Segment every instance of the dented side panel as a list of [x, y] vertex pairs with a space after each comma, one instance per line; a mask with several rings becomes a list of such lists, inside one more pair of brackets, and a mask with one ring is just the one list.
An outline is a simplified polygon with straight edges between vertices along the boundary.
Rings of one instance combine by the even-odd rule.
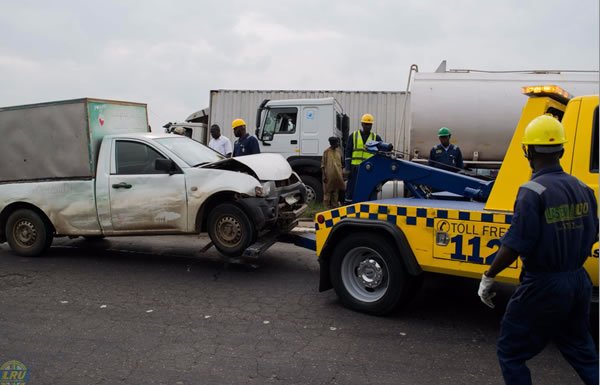
[[188, 199], [188, 231], [191, 232], [195, 231], [196, 219], [200, 209], [207, 199], [218, 192], [229, 191], [238, 194], [248, 196], [255, 196], [255, 188], [262, 185], [253, 177], [243, 173], [222, 170], [197, 168], [189, 168], [183, 171], [186, 173], [186, 179]]
[[[106, 229], [106, 234], [136, 231], [156, 231], [185, 232], [187, 228], [187, 210], [185, 180], [184, 174], [170, 175], [166, 174], [156, 174], [152, 175], [111, 175], [109, 179], [109, 186], [111, 226]], [[123, 184], [131, 186], [130, 188], [114, 188], [113, 186]]]
[[94, 194], [94, 180], [89, 180], [68, 180], [22, 183], [0, 184], [0, 212], [14, 203], [28, 203], [43, 211], [55, 227], [57, 235], [69, 235], [73, 234], [86, 235], [100, 234], [100, 227], [96, 213]]

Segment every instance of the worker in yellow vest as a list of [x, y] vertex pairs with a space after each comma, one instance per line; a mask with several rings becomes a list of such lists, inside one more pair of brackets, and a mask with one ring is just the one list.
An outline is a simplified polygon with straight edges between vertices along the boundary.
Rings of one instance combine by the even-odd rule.
[[361, 119], [361, 129], [352, 133], [348, 139], [345, 150], [345, 172], [348, 176], [345, 199], [347, 204], [351, 203], [357, 175], [358, 167], [363, 161], [374, 155], [368, 152], [367, 153], [365, 144], [370, 141], [381, 141], [380, 136], [372, 132], [371, 132], [374, 122], [374, 116], [366, 112]]

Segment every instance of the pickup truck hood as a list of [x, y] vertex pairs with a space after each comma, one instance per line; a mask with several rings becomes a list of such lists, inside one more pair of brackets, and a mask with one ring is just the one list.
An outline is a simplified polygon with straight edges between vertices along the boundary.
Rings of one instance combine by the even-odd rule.
[[273, 154], [265, 153], [238, 157], [227, 159], [204, 166], [202, 168], [209, 168], [236, 171], [251, 171], [260, 181], [275, 180], [283, 180], [287, 179], [291, 176], [292, 170], [288, 162], [279, 154]]

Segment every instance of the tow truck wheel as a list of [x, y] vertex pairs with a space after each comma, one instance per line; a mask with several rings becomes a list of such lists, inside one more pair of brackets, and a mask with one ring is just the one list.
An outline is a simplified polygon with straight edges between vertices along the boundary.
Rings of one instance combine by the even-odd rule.
[[231, 203], [224, 203], [215, 207], [210, 213], [208, 217], [208, 232], [211, 239], [217, 249], [224, 255], [230, 257], [237, 257], [241, 256], [245, 249], [253, 242], [255, 231], [253, 224], [243, 210]]
[[12, 213], [7, 220], [5, 231], [8, 243], [12, 250], [19, 255], [26, 257], [36, 257], [41, 255], [51, 245], [53, 238], [52, 231], [38, 213], [28, 209], [19, 209]]
[[407, 277], [397, 251], [385, 238], [377, 234], [355, 234], [342, 240], [333, 253], [331, 263], [331, 281], [337, 294], [344, 305], [354, 310], [377, 315], [385, 315], [395, 310], [401, 302], [407, 289], [408, 283]]
[[321, 181], [314, 177], [307, 175], [301, 175], [300, 177], [302, 181], [305, 185], [307, 189], [307, 195], [306, 199], [307, 203], [315, 201], [315, 202], [319, 203], [323, 201], [323, 187]]

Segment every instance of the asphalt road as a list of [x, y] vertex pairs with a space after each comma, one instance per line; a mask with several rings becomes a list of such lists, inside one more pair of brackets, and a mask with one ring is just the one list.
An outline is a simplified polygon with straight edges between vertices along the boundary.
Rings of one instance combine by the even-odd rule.
[[[23, 258], [13, 255], [6, 244], [0, 245], [0, 365], [9, 360], [19, 360], [28, 367], [30, 384], [436, 384], [502, 384], [495, 353], [500, 318], [511, 290], [505, 287], [497, 297], [498, 307], [492, 311], [480, 303], [476, 293], [477, 281], [430, 275], [418, 295], [402, 312], [391, 317], [374, 317], [350, 311], [339, 304], [334, 292], [318, 293], [318, 264], [313, 252], [278, 243], [264, 255], [257, 266], [225, 265], [214, 250], [201, 254], [196, 251], [207, 242], [206, 238], [188, 237], [128, 238], [89, 242], [82, 239], [58, 239], [45, 257]], [[579, 379], [554, 346], [550, 346], [530, 363], [534, 384], [578, 384]]]

